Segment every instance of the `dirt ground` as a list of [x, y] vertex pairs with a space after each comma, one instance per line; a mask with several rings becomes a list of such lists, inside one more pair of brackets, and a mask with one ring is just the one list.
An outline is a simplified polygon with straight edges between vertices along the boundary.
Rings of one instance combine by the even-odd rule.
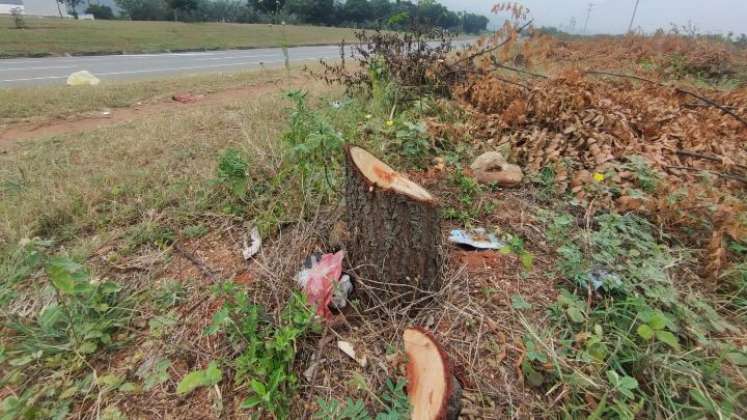
[[279, 83], [283, 83], [285, 89], [301, 86], [303, 82], [295, 80], [278, 80], [259, 83], [248, 86], [242, 86], [207, 94], [193, 95], [189, 92], [175, 92], [171, 98], [151, 103], [140, 103], [129, 107], [108, 109], [71, 116], [63, 119], [45, 119], [40, 121], [11, 123], [6, 125], [0, 135], [0, 145], [7, 145], [19, 141], [42, 137], [73, 133], [78, 133], [121, 124], [140, 119], [151, 118], [170, 112], [176, 112], [180, 110], [198, 107], [207, 107], [231, 102], [249, 97], [262, 95], [280, 90]]

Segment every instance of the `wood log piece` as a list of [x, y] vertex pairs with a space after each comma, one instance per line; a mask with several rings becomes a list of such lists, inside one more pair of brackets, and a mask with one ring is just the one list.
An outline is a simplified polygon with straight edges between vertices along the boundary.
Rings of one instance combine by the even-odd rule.
[[411, 408], [411, 419], [416, 420], [454, 420], [458, 418], [461, 411], [461, 399], [462, 389], [452, 372], [448, 357], [439, 344], [430, 334], [420, 328], [407, 328], [403, 335], [405, 353], [408, 359], [406, 368], [407, 382], [407, 390]]
[[411, 310], [417, 308], [442, 287], [444, 259], [438, 202], [429, 192], [358, 146], [346, 145], [346, 187], [345, 191], [348, 238], [347, 252], [358, 277], [359, 290], [362, 300], [370, 307], [378, 308]]

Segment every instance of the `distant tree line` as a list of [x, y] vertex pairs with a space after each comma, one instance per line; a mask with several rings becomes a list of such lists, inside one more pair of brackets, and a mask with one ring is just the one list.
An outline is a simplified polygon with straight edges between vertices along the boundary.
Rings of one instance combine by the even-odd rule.
[[[654, 35], [663, 35], [668, 34], [684, 36], [692, 38], [700, 38], [723, 42], [734, 45], [739, 48], [747, 48], [747, 34], [743, 33], [738, 35], [733, 32], [729, 32], [725, 34], [706, 34], [700, 33], [697, 29], [693, 27], [672, 25], [669, 30], [659, 29], [654, 32]], [[616, 36], [621, 37], [625, 34], [615, 35], [587, 35], [570, 32], [554, 26], [542, 26], [536, 30], [543, 34], [563, 39], [567, 39], [589, 37], [603, 37]]]
[[[434, 0], [420, 0], [417, 4], [407, 0], [398, 0], [394, 2], [386, 0], [228, 0], [115, 0], [116, 4], [122, 9], [124, 18], [135, 20], [174, 20], [193, 22], [285, 23], [294, 24], [307, 24], [364, 28], [404, 29], [414, 24], [438, 27], [456, 32], [477, 33], [485, 31], [489, 22], [487, 17], [472, 13], [451, 11]], [[106, 15], [106, 11], [92, 10], [96, 14]]]

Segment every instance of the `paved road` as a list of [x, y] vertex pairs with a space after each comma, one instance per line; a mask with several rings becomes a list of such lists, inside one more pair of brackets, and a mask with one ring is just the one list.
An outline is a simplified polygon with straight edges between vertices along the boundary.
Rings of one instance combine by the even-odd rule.
[[[63, 84], [71, 73], [81, 70], [87, 70], [102, 80], [108, 80], [142, 78], [154, 78], [177, 74], [206, 72], [233, 71], [259, 68], [261, 66], [274, 67], [283, 66], [284, 58], [281, 48], [236, 50], [184, 53], [150, 54], [138, 54], [80, 57], [58, 57], [7, 59], [0, 60], [0, 88], [49, 84]], [[339, 56], [339, 48], [335, 46], [317, 46], [315, 47], [299, 47], [289, 48], [289, 56], [292, 63], [312, 62], [322, 58], [334, 58]]]
[[[87, 70], [102, 80], [109, 80], [143, 78], [155, 78], [178, 74], [245, 70], [263, 67], [280, 67], [285, 60], [281, 48], [269, 48], [267, 49], [235, 50], [185, 53], [109, 55], [111, 56], [29, 58], [15, 59], [0, 59], [0, 88], [25, 86], [63, 84], [71, 73], [82, 70]], [[297, 47], [289, 48], [289, 56], [292, 64], [315, 61], [322, 58], [339, 58], [339, 47], [334, 45], [326, 46]], [[468, 39], [454, 42], [455, 47], [469, 43]]]

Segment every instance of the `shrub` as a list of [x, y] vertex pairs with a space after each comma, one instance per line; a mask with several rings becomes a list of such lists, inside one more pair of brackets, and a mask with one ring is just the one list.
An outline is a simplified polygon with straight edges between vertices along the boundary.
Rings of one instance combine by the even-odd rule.
[[12, 9], [11, 10], [11, 14], [15, 29], [23, 29], [27, 27], [24, 19], [22, 10], [19, 8], [14, 8]]
[[112, 10], [109, 6], [92, 4], [88, 6], [88, 7], [85, 11], [85, 13], [93, 15], [95, 19], [99, 20], [109, 20], [114, 19], [114, 14]]

